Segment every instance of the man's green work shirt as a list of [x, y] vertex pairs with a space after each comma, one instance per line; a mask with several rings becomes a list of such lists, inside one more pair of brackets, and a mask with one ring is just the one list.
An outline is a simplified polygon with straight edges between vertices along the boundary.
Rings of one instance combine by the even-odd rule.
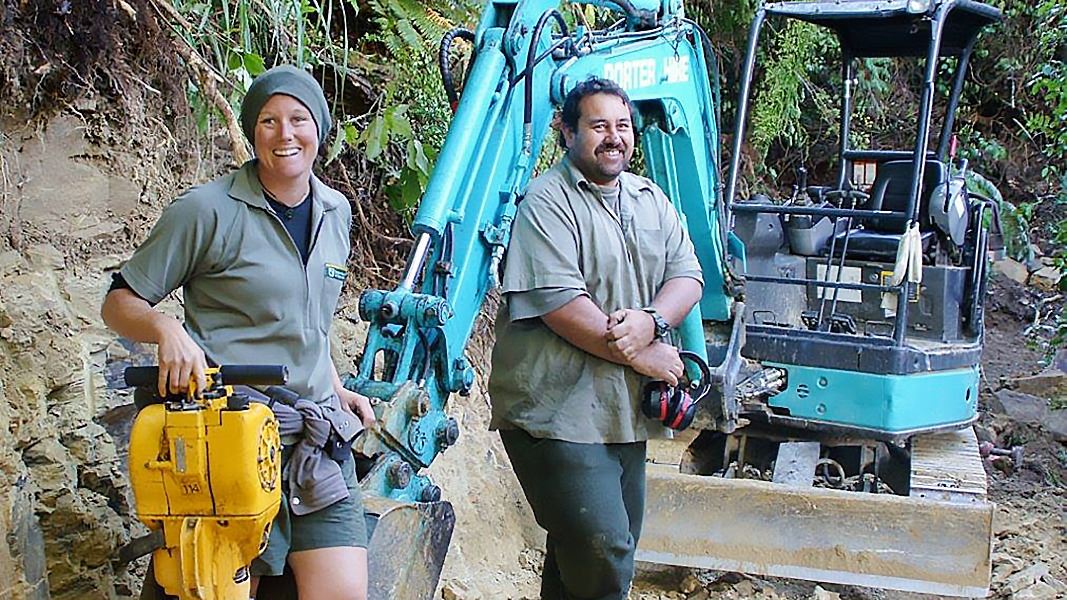
[[[629, 443], [661, 435], [664, 428], [641, 415], [638, 402], [644, 378], [632, 369], [591, 355], [558, 336], [538, 317], [558, 307], [559, 299], [587, 295], [606, 315], [620, 309], [648, 307], [666, 281], [683, 276], [703, 281], [695, 251], [677, 213], [664, 193], [651, 180], [625, 172], [621, 174], [618, 210], [606, 204], [599, 189], [566, 160], [531, 182], [515, 216], [501, 287], [506, 301], [498, 316], [489, 387], [492, 404], [491, 429], [521, 429], [535, 437], [582, 443]], [[542, 310], [530, 310], [540, 303]]]
[[153, 304], [181, 286], [184, 292], [185, 330], [216, 364], [285, 364], [291, 373], [288, 386], [303, 397], [322, 403], [334, 393], [328, 334], [346, 273], [350, 244], [351, 209], [346, 197], [311, 176], [311, 234], [309, 256], [306, 266], [292, 238], [268, 204], [256, 174], [255, 161], [250, 161], [238, 170], [184, 193], [166, 208], [146, 240], [120, 271], [132, 289]]

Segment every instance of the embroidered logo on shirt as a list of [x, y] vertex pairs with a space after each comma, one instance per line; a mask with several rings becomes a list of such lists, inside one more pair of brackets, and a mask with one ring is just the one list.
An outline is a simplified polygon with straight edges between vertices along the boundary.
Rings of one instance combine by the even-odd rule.
[[341, 281], [345, 280], [347, 273], [347, 269], [343, 266], [330, 263], [325, 263], [325, 277]]

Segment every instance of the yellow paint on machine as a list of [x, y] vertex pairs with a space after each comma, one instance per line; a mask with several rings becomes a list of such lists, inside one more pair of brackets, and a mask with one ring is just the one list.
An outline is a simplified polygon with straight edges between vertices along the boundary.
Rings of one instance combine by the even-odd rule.
[[280, 503], [281, 447], [277, 421], [269, 408], [256, 402], [241, 410], [226, 410], [227, 396], [205, 401], [201, 409], [173, 411], [158, 403], [141, 409], [130, 434], [130, 473], [139, 519], [151, 530], [164, 530], [164, 546], [153, 553], [155, 580], [170, 594], [183, 599], [248, 598], [248, 579], [234, 576], [260, 553]]

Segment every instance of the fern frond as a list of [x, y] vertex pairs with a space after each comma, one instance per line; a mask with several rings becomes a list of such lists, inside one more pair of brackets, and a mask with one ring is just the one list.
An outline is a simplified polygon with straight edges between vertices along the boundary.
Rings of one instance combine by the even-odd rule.
[[440, 13], [432, 8], [426, 7], [425, 12], [426, 18], [435, 25], [437, 29], [443, 33], [455, 27], [455, 24]]
[[405, 43], [414, 48], [421, 47], [424, 43], [423, 39], [415, 28], [410, 20], [406, 19], [402, 19], [396, 23], [396, 28], [399, 35]]

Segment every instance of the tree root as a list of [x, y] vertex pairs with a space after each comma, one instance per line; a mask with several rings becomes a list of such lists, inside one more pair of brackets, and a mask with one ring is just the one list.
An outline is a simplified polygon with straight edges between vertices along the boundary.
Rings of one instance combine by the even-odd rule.
[[[198, 83], [201, 91], [221, 114], [225, 122], [235, 164], [240, 165], [252, 159], [244, 135], [236, 115], [227, 99], [219, 91], [215, 81], [219, 78], [210, 67], [179, 34], [175, 43], [175, 48]], [[151, 0], [151, 4], [155, 7], [164, 21], [173, 22], [188, 30], [192, 29], [191, 25], [181, 16], [167, 0]], [[176, 29], [171, 22], [171, 30]]]

